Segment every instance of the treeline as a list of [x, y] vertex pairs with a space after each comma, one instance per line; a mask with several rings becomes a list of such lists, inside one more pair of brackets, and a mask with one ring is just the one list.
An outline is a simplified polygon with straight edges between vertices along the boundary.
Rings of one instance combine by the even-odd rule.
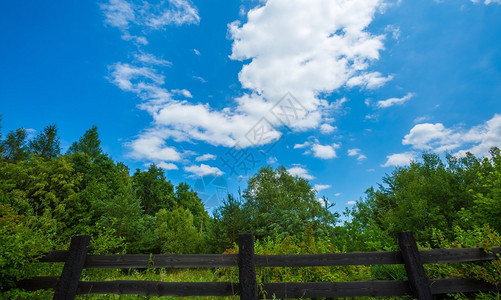
[[[78, 234], [92, 235], [91, 253], [207, 253], [236, 252], [235, 243], [240, 232], [253, 232], [257, 239], [257, 252], [265, 254], [285, 254], [396, 249], [396, 232], [413, 231], [421, 247], [484, 247], [501, 246], [501, 153], [494, 147], [487, 158], [468, 155], [461, 157], [448, 156], [444, 159], [433, 153], [424, 154], [421, 160], [396, 169], [376, 188], [370, 188], [354, 207], [345, 211], [345, 221], [341, 225], [339, 214], [331, 212], [328, 199], [318, 200], [311, 184], [305, 179], [290, 175], [284, 167], [262, 167], [248, 182], [247, 188], [236, 195], [230, 195], [209, 216], [195, 191], [185, 182], [175, 186], [166, 178], [163, 170], [152, 164], [147, 170], [131, 172], [123, 163], [116, 162], [102, 150], [97, 127], [92, 127], [64, 153], [62, 153], [56, 125], [49, 125], [30, 140], [24, 128], [10, 132], [4, 137], [0, 134], [0, 289], [6, 289], [16, 280], [24, 276], [23, 269], [48, 249], [67, 247], [71, 236]], [[317, 269], [304, 272], [295, 270], [290, 273], [266, 273], [267, 280], [289, 279], [319, 281], [342, 278], [346, 280], [377, 279], [394, 279], [405, 274], [402, 270], [380, 267], [355, 267], [346, 271]], [[449, 270], [430, 270], [437, 276], [449, 276], [453, 273], [488, 280], [501, 277], [501, 263], [495, 261], [482, 269], [458, 266]]]

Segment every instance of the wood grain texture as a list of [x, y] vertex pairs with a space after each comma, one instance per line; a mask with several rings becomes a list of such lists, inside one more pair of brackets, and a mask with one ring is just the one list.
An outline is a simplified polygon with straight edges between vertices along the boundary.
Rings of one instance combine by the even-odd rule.
[[399, 248], [401, 251], [410, 287], [414, 296], [420, 300], [432, 300], [432, 294], [427, 277], [424, 270], [414, 237], [412, 232], [401, 232], [397, 234]]

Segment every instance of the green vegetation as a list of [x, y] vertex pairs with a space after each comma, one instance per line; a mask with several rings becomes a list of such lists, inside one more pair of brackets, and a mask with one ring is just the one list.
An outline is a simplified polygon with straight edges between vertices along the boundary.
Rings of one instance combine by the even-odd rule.
[[[49, 249], [67, 249], [71, 236], [78, 234], [92, 235], [91, 253], [101, 254], [126, 253], [236, 253], [238, 233], [251, 231], [256, 235], [256, 254], [301, 254], [354, 251], [383, 251], [396, 249], [396, 232], [413, 231], [421, 248], [480, 247], [487, 249], [501, 245], [501, 153], [494, 147], [486, 159], [469, 154], [463, 157], [448, 156], [444, 159], [434, 153], [424, 153], [421, 161], [393, 170], [377, 188], [369, 188], [364, 196], [352, 209], [345, 212], [346, 221], [340, 226], [339, 215], [317, 201], [311, 185], [307, 180], [289, 174], [284, 167], [262, 167], [248, 182], [247, 188], [236, 196], [230, 194], [210, 217], [196, 193], [186, 182], [173, 186], [159, 166], [151, 165], [147, 170], [131, 172], [123, 163], [113, 161], [102, 149], [97, 127], [92, 127], [62, 155], [56, 125], [49, 125], [30, 141], [24, 128], [18, 129], [0, 138], [0, 289], [4, 298], [51, 298], [50, 291], [28, 294], [12, 287], [16, 280], [41, 274], [59, 274], [61, 266], [48, 267], [35, 261]], [[351, 266], [312, 268], [270, 268], [258, 270], [259, 282], [342, 281], [406, 278], [402, 266]], [[152, 270], [127, 274], [117, 270], [85, 270], [84, 277], [92, 280], [137, 279], [180, 281], [213, 281], [236, 280], [235, 269], [192, 271]], [[476, 278], [493, 283], [501, 283], [501, 260], [491, 262], [427, 266], [428, 276], [438, 278], [445, 277]], [[95, 298], [114, 299], [114, 295]]]

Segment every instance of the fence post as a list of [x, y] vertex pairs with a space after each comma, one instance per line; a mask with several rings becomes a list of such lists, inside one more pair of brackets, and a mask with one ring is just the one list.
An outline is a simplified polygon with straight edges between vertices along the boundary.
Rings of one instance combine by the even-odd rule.
[[409, 283], [414, 296], [420, 300], [432, 300], [432, 295], [428, 280], [424, 270], [414, 237], [412, 232], [399, 232], [397, 234], [398, 242], [401, 252], [407, 274]]
[[84, 266], [89, 244], [90, 244], [90, 236], [82, 235], [72, 237], [66, 261], [64, 265], [62, 273], [56, 287], [53, 299], [56, 300], [71, 300], [75, 298], [82, 270]]
[[245, 234], [239, 234], [239, 247], [238, 262], [239, 272], [240, 294], [240, 299], [245, 300], [257, 300], [258, 291], [257, 288], [257, 284], [255, 268], [254, 249], [254, 239], [251, 233]]

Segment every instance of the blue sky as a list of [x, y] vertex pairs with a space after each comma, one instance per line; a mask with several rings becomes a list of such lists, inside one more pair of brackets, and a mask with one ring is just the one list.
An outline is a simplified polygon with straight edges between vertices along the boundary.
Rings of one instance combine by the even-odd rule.
[[156, 163], [166, 170], [167, 177], [175, 183], [186, 181], [194, 186], [210, 210], [226, 192], [236, 193], [262, 165], [284, 165], [291, 174], [305, 177], [341, 212], [361, 197], [365, 189], [378, 183], [385, 174], [419, 156], [424, 151], [462, 155], [466, 151], [485, 156], [490, 147], [501, 145], [501, 1], [431, 1], [328, 0], [208, 1], [168, 0], [160, 1], [112, 0], [108, 1], [3, 1], [0, 5], [0, 93], [3, 133], [23, 126], [34, 134], [49, 124], [57, 123], [64, 150], [94, 124], [98, 126], [104, 150], [116, 160], [125, 162], [132, 170]]

